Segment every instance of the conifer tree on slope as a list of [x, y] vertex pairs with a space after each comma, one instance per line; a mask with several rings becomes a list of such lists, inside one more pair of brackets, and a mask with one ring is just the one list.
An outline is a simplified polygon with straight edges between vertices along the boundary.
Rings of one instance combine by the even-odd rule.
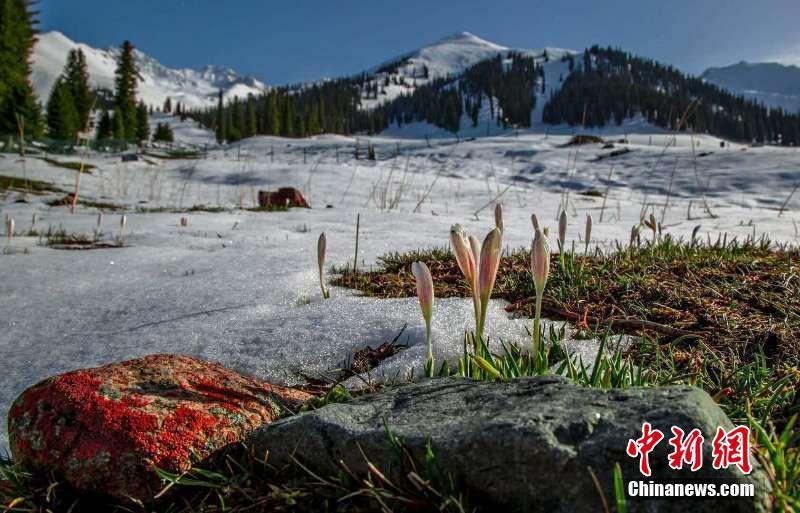
[[[115, 81], [115, 105], [120, 114], [123, 127], [123, 137], [115, 132], [115, 137], [132, 140], [136, 139], [138, 126], [136, 94], [138, 75], [133, 46], [127, 39], [122, 46], [121, 52], [118, 58]], [[115, 118], [115, 127], [118, 122]]]
[[275, 136], [281, 136], [281, 127], [280, 112], [278, 104], [278, 95], [270, 92], [267, 104], [267, 134]]
[[75, 103], [71, 93], [71, 88], [63, 78], [59, 78], [53, 87], [47, 106], [47, 124], [50, 138], [63, 141], [75, 139], [79, 130], [79, 114], [75, 107]]
[[147, 142], [150, 136], [149, 120], [147, 107], [144, 102], [140, 102], [137, 107], [136, 114], [137, 112], [137, 125], [136, 140], [141, 144]]
[[74, 104], [75, 109], [78, 115], [78, 127], [79, 131], [84, 130], [88, 125], [94, 100], [93, 96], [89, 83], [89, 77], [88, 68], [84, 54], [81, 49], [77, 48], [70, 51], [68, 57], [66, 66], [64, 72], [64, 79], [69, 88]]
[[126, 130], [125, 126], [124, 117], [120, 109], [117, 106], [114, 110], [112, 124], [113, 122], [113, 135], [114, 139], [126, 139]]
[[223, 91], [220, 89], [218, 96], [218, 100], [216, 126], [216, 138], [218, 143], [221, 144], [226, 140], [226, 124], [224, 102], [223, 95]]
[[106, 108], [103, 113], [98, 124], [97, 134], [96, 136], [97, 140], [109, 139], [113, 137], [114, 126], [112, 118], [110, 113]]
[[42, 126], [41, 109], [35, 97], [30, 80], [30, 56], [36, 40], [34, 26], [36, 21], [33, 17], [30, 0], [0, 0], [0, 134], [16, 134], [18, 128], [17, 117], [23, 122], [26, 135], [35, 136], [40, 135]]

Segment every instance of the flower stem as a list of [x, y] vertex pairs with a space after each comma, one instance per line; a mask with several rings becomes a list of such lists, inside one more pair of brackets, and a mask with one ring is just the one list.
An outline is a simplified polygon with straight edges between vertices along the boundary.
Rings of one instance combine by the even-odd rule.
[[426, 323], [426, 333], [428, 348], [428, 355], [426, 365], [426, 371], [427, 377], [432, 378], [434, 377], [434, 362], [432, 350], [432, 345], [431, 328], [430, 323]]
[[533, 328], [533, 354], [534, 370], [538, 373], [540, 353], [540, 321], [541, 315], [542, 291], [536, 290], [535, 314]]

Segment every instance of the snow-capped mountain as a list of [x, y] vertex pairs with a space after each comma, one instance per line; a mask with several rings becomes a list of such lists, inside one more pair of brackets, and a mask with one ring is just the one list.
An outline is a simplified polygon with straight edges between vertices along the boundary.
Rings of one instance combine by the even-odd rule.
[[576, 52], [558, 48], [527, 49], [511, 48], [488, 41], [468, 32], [460, 32], [380, 64], [367, 72], [374, 76], [379, 87], [377, 96], [366, 91], [362, 98], [362, 107], [368, 109], [389, 101], [403, 94], [410, 94], [419, 86], [441, 77], [457, 75], [478, 62], [513, 51], [537, 57], [547, 56], [551, 59], [560, 59], [564, 54]]
[[[194, 108], [210, 106], [216, 103], [219, 90], [223, 90], [226, 98], [245, 97], [249, 94], [258, 94], [268, 88], [255, 78], [239, 76], [233, 69], [217, 66], [207, 66], [201, 70], [168, 68], [155, 59], [137, 50], [136, 55], [140, 73], [139, 96], [146, 104], [160, 106], [169, 96], [173, 103], [180, 102], [187, 107]], [[86, 57], [91, 82], [94, 87], [114, 90], [114, 74], [119, 48], [100, 50], [81, 43], [76, 43], [61, 33], [56, 31], [40, 34], [32, 56], [32, 81], [36, 92], [42, 103], [46, 102], [53, 85], [62, 72], [70, 49], [81, 48]]]
[[782, 108], [790, 112], [800, 112], [800, 67], [775, 63], [749, 63], [743, 61], [732, 65], [723, 67], [712, 67], [703, 72], [701, 77], [707, 81], [770, 106]]

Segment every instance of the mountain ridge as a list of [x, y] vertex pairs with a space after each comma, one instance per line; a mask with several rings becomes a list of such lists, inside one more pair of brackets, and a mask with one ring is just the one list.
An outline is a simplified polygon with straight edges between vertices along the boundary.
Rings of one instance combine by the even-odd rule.
[[[245, 97], [249, 94], [259, 94], [267, 90], [267, 86], [254, 77], [242, 76], [230, 67], [215, 65], [207, 65], [199, 69], [176, 69], [167, 67], [154, 58], [136, 49], [136, 55], [141, 79], [139, 83], [140, 98], [148, 105], [161, 106], [169, 96], [174, 104], [178, 102], [191, 109], [209, 107], [216, 104], [218, 92], [221, 88], [226, 98], [236, 96]], [[42, 103], [46, 103], [53, 85], [62, 72], [69, 51], [78, 47], [85, 53], [92, 87], [113, 90], [118, 48], [99, 49], [72, 40], [57, 30], [39, 34], [33, 53], [31, 80], [37, 95]]]
[[727, 66], [711, 67], [705, 70], [700, 76], [704, 80], [771, 107], [781, 108], [790, 112], [800, 112], [800, 67], [773, 62], [751, 62], [742, 61]]

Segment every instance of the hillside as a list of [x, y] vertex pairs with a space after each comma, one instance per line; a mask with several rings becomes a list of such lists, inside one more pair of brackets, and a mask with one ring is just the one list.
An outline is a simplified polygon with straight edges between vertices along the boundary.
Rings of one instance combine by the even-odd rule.
[[657, 126], [671, 130], [693, 130], [698, 133], [706, 133], [737, 141], [795, 146], [800, 144], [800, 115], [789, 115], [780, 110], [770, 109], [695, 77], [684, 74], [672, 67], [618, 50], [595, 46], [583, 53], [581, 61], [556, 95], [551, 98], [545, 108], [543, 121], [554, 124], [565, 123], [574, 126], [602, 127], [621, 123], [626, 119], [640, 117]]
[[[140, 71], [139, 96], [148, 105], [161, 106], [168, 96], [174, 102], [180, 102], [188, 108], [204, 108], [215, 104], [219, 89], [223, 90], [226, 98], [245, 97], [249, 94], [262, 94], [267, 87], [255, 78], [239, 76], [234, 70], [218, 66], [207, 66], [200, 70], [168, 68], [155, 59], [137, 50], [136, 54]], [[74, 48], [80, 48], [86, 56], [91, 82], [94, 87], [113, 90], [116, 61], [119, 51], [116, 47], [105, 50], [96, 49], [84, 44], [74, 42], [60, 32], [50, 32], [39, 35], [33, 54], [31, 79], [38, 98], [45, 104], [55, 80], [62, 72], [69, 51]]]
[[714, 84], [751, 99], [770, 107], [781, 108], [791, 112], [800, 112], [800, 67], [775, 63], [749, 63], [744, 61], [729, 66], [709, 68], [702, 73], [700, 77], [710, 83]]

